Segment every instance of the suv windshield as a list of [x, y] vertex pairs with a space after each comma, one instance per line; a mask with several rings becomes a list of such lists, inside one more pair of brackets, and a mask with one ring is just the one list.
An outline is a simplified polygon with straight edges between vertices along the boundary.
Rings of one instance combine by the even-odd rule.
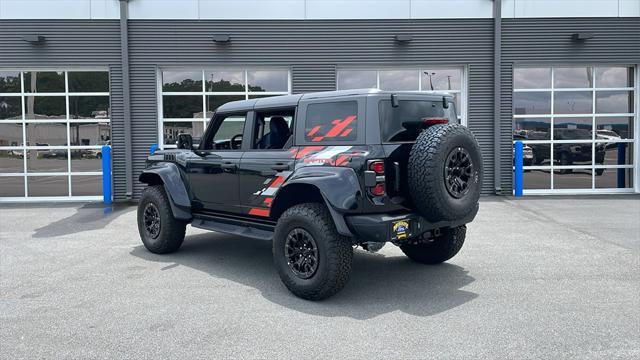
[[458, 122], [453, 102], [449, 102], [449, 108], [443, 108], [442, 101], [412, 100], [399, 100], [399, 107], [392, 107], [391, 100], [381, 100], [379, 103], [379, 112], [382, 142], [400, 142], [415, 141], [420, 132], [424, 129], [424, 121], [428, 119], [446, 119], [451, 123], [456, 123]]

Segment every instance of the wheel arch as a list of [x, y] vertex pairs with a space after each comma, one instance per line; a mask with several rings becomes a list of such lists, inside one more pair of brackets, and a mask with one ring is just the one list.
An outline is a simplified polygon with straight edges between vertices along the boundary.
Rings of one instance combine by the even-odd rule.
[[156, 185], [163, 185], [165, 191], [169, 200], [174, 217], [178, 219], [189, 220], [192, 218], [191, 211], [191, 201], [179, 169], [174, 163], [158, 163], [147, 168], [139, 175], [139, 181], [147, 184], [151, 186]]

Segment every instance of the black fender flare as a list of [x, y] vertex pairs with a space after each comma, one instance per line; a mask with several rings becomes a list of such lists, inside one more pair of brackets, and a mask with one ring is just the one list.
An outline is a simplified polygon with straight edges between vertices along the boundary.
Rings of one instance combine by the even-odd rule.
[[[352, 168], [342, 167], [308, 166], [296, 170], [292, 176], [287, 180], [278, 193], [285, 191], [287, 187], [296, 184], [306, 184], [314, 186], [318, 189], [325, 202], [335, 224], [337, 231], [342, 235], [353, 237], [354, 235], [349, 229], [345, 221], [343, 213], [358, 208], [361, 195], [360, 185], [356, 173]], [[273, 205], [277, 202], [277, 193]]]
[[187, 220], [192, 220], [191, 207], [191, 201], [188, 192], [181, 175], [181, 171], [175, 163], [156, 163], [145, 169], [139, 176], [139, 181], [148, 184], [156, 184], [155, 178], [159, 177], [167, 194], [173, 214], [176, 219]]

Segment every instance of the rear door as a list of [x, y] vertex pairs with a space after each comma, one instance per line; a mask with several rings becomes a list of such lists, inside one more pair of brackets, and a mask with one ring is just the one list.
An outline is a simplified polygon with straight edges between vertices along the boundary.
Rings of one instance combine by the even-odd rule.
[[[285, 107], [276, 109], [260, 110], [255, 111], [247, 149], [240, 163], [240, 201], [243, 213], [251, 216], [263, 218], [269, 217], [270, 208], [273, 196], [293, 170], [295, 159], [295, 150], [292, 146], [293, 142], [293, 132], [296, 107]], [[285, 123], [287, 131], [283, 131], [285, 128]]]

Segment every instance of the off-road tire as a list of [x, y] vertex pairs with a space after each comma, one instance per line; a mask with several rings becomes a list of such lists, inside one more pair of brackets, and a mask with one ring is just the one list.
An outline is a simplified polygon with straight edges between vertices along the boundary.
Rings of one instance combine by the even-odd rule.
[[[276, 225], [272, 249], [274, 262], [279, 275], [284, 284], [292, 293], [301, 298], [309, 300], [319, 300], [327, 298], [339, 292], [347, 283], [350, 275], [353, 256], [353, 250], [350, 239], [339, 234], [327, 209], [323, 204], [315, 203], [303, 203], [287, 209], [279, 219]], [[311, 277], [304, 279], [297, 276], [289, 266], [285, 252], [285, 244], [288, 236], [295, 228], [300, 228], [311, 234], [318, 250], [318, 262], [317, 269]]]
[[[480, 197], [482, 173], [482, 162], [480, 148], [472, 132], [467, 128], [458, 124], [449, 124], [432, 126], [421, 132], [411, 150], [407, 167], [409, 192], [417, 210], [428, 220], [432, 221], [453, 220], [462, 218], [474, 211]], [[473, 166], [473, 172], [468, 183], [468, 191], [460, 198], [454, 197], [446, 187], [444, 173], [447, 159], [450, 153], [458, 148], [463, 148], [470, 156]]]
[[458, 227], [446, 229], [442, 231], [440, 236], [436, 237], [433, 241], [426, 243], [400, 245], [400, 247], [406, 256], [417, 262], [425, 264], [438, 264], [448, 260], [455, 256], [463, 246], [466, 234], [466, 226], [464, 225]]
[[[148, 186], [143, 192], [138, 207], [137, 218], [140, 237], [146, 249], [153, 253], [160, 254], [164, 254], [173, 252], [179, 249], [184, 240], [186, 228], [186, 222], [174, 218], [171, 208], [169, 200], [165, 191], [163, 185]], [[160, 228], [159, 233], [156, 237], [152, 237], [145, 229], [144, 218], [144, 213], [146, 208], [149, 203], [155, 205], [160, 221]]]

